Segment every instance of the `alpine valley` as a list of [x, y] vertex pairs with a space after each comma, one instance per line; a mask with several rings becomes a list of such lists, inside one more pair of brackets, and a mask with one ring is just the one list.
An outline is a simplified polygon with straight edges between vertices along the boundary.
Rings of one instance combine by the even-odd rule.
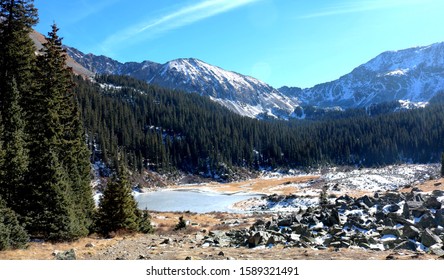
[[350, 73], [343, 76], [336, 80], [305, 89], [285, 86], [277, 89], [255, 78], [226, 70], [213, 66], [195, 58], [173, 60], [163, 64], [149, 61], [121, 63], [108, 57], [91, 54], [85, 54], [75, 48], [67, 47], [68, 54], [79, 64], [92, 73], [101, 74], [127, 75], [152, 84], [171, 89], [197, 93], [204, 96], [208, 96], [214, 101], [241, 115], [256, 118], [277, 118], [281, 119], [304, 118], [314, 109], [322, 112], [339, 111], [356, 108], [367, 108], [376, 104], [397, 103], [394, 109], [422, 107], [440, 91], [444, 89], [444, 43], [437, 43], [426, 47], [418, 47], [397, 51], [384, 52], [368, 62], [357, 67]]
[[[333, 259], [443, 259], [444, 252], [444, 43], [383, 53], [338, 79], [309, 88], [286, 87], [276, 88], [258, 79], [211, 65], [197, 58], [178, 58], [162, 64], [150, 61], [120, 62], [105, 56], [89, 54], [63, 44], [56, 23], [45, 36], [33, 30], [39, 20], [33, 0], [0, 0], [0, 259], [184, 260]], [[202, 1], [160, 20], [170, 24], [191, 11], [200, 17], [206, 9], [221, 10], [241, 4], [253, 5], [253, 1]], [[289, 267], [278, 266], [279, 274], [290, 276]], [[80, 18], [89, 28], [91, 15]], [[263, 273], [254, 267], [244, 275]], [[145, 275], [167, 275], [155, 272], [153, 266]], [[99, 14], [115, 21], [104, 9]], [[220, 53], [215, 49], [203, 44], [203, 48]], [[424, 277], [424, 267], [416, 270]], [[226, 39], [241, 44], [232, 36]], [[119, 15], [130, 14], [119, 10]]]

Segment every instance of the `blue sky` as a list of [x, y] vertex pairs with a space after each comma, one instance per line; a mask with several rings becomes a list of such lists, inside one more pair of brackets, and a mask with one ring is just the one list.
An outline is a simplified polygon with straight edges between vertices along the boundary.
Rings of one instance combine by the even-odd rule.
[[40, 22], [36, 28], [39, 32], [47, 34], [53, 21], [57, 23], [65, 44], [75, 47], [84, 52], [109, 56], [121, 62], [149, 60], [162, 63], [172, 59], [193, 57], [228, 70], [256, 77], [275, 87], [290, 86], [308, 87], [336, 79], [384, 51], [427, 45], [444, 41], [444, 1], [439, 0], [245, 0], [40, 0], [34, 0], [39, 12]]

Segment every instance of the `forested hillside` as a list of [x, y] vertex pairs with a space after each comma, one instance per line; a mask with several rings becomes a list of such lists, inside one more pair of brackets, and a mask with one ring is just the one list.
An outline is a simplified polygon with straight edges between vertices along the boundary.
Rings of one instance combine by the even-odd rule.
[[425, 108], [392, 113], [376, 114], [372, 116], [358, 112], [347, 114], [342, 114], [342, 118], [319, 121], [261, 121], [239, 116], [212, 102], [207, 98], [159, 88], [131, 78], [122, 76], [100, 76], [96, 78], [100, 85], [78, 79], [77, 92], [91, 147], [94, 153], [113, 166], [119, 149], [123, 149], [127, 161], [133, 170], [141, 171], [145, 168], [163, 172], [178, 170], [229, 179], [233, 167], [244, 167], [252, 169], [284, 167], [306, 167], [330, 164], [369, 166], [389, 164], [400, 162], [437, 162], [443, 149], [444, 123], [444, 105], [435, 104]]

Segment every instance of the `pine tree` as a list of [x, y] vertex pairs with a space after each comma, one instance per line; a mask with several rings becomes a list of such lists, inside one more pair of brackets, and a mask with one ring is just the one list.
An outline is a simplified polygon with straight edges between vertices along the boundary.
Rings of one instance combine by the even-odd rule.
[[135, 231], [139, 231], [140, 212], [137, 208], [137, 204], [131, 193], [131, 189], [129, 181], [128, 182], [127, 171], [120, 167], [119, 175], [114, 175], [104, 192], [99, 204], [97, 219], [97, 225], [100, 232], [104, 235], [121, 230]]
[[43, 55], [39, 57], [38, 64], [40, 73], [47, 73], [39, 79], [43, 82], [43, 90], [47, 96], [51, 96], [56, 105], [53, 112], [58, 118], [59, 131], [56, 146], [61, 163], [69, 173], [70, 186], [74, 194], [73, 200], [78, 219], [82, 227], [89, 228], [92, 223], [92, 217], [94, 209], [94, 203], [90, 183], [90, 154], [87, 146], [77, 102], [73, 94], [72, 89], [74, 85], [72, 77], [72, 70], [66, 66], [66, 52], [63, 48], [62, 44], [62, 40], [57, 33], [59, 29], [54, 24], [46, 39], [47, 41], [43, 46]]
[[31, 188], [25, 197], [28, 205], [26, 214], [28, 218], [27, 229], [33, 235], [52, 240], [72, 240], [87, 234], [91, 222], [93, 207], [92, 193], [89, 186], [89, 155], [83, 137], [83, 132], [76, 105], [71, 92], [72, 83], [70, 70], [66, 68], [65, 56], [60, 39], [57, 34], [57, 26], [53, 25], [46, 42], [37, 61], [38, 70], [36, 76], [38, 83], [37, 89], [31, 102], [32, 109], [28, 123], [29, 127], [30, 139], [29, 143], [30, 157], [29, 171], [27, 181]]
[[3, 157], [0, 175], [0, 190], [9, 207], [21, 215], [25, 210], [20, 199], [25, 191], [24, 184], [24, 179], [27, 169], [28, 162], [25, 130], [29, 107], [26, 106], [34, 91], [35, 53], [34, 45], [29, 36], [33, 25], [37, 24], [37, 11], [34, 7], [33, 1], [21, 0], [0, 0], [0, 112], [2, 123], [1, 148]]

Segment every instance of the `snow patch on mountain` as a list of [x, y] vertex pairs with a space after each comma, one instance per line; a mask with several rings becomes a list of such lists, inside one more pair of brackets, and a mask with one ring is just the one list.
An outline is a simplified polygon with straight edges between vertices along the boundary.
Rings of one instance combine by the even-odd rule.
[[424, 108], [430, 103], [426, 102], [412, 102], [408, 100], [400, 100], [397, 102], [399, 102], [402, 109], [409, 109]]
[[396, 69], [398, 70], [391, 71], [385, 74], [387, 76], [399, 76], [406, 75], [410, 69]]

